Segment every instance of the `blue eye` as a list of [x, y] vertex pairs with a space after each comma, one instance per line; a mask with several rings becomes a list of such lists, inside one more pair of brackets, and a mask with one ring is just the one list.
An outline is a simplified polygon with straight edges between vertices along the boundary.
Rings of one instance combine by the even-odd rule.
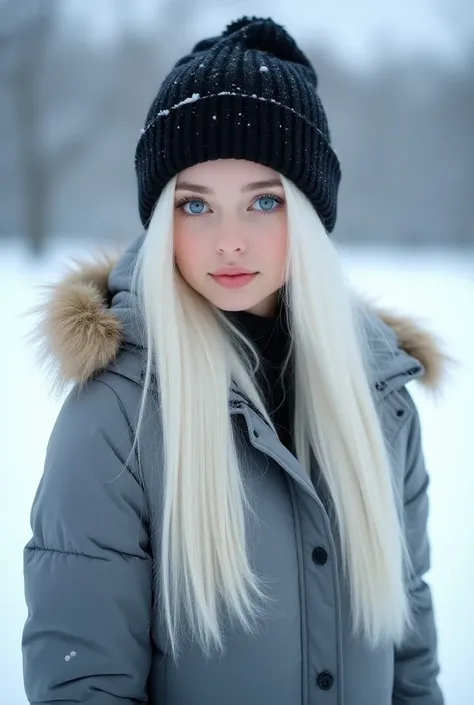
[[261, 212], [271, 212], [277, 209], [279, 205], [281, 205], [283, 201], [272, 196], [261, 196], [254, 202], [254, 206], [259, 206], [255, 209]]
[[200, 215], [206, 212], [204, 208], [208, 208], [204, 202], [200, 200], [196, 199], [191, 199], [193, 200], [189, 200], [180, 206], [183, 210], [186, 215], [195, 216]]

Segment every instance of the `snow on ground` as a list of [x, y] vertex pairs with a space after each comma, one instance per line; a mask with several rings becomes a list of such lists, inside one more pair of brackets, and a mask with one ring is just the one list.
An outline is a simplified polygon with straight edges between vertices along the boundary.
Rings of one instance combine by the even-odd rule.
[[[444, 342], [447, 350], [458, 362], [438, 399], [433, 400], [414, 384], [410, 388], [421, 412], [426, 458], [431, 477], [431, 504], [430, 527], [433, 566], [428, 578], [434, 593], [440, 643], [441, 681], [448, 704], [467, 705], [472, 702], [470, 679], [473, 656], [474, 603], [470, 595], [474, 573], [471, 557], [474, 546], [474, 513], [471, 506], [474, 493], [473, 457], [474, 453], [474, 255], [456, 254], [449, 251], [422, 251], [419, 255], [398, 250], [360, 250], [344, 251], [344, 259], [353, 282], [361, 290], [396, 309], [421, 318]], [[41, 263], [29, 261], [19, 246], [3, 246], [0, 250], [0, 273], [4, 295], [1, 367], [3, 371], [1, 421], [3, 472], [3, 499], [0, 520], [0, 548], [4, 561], [4, 577], [0, 589], [0, 622], [3, 636], [0, 645], [0, 658], [3, 674], [2, 699], [10, 705], [24, 705], [20, 640], [25, 616], [22, 575], [22, 548], [30, 537], [29, 511], [40, 476], [48, 437], [60, 404], [60, 399], [49, 396], [46, 382], [36, 368], [32, 348], [25, 338], [32, 321], [23, 316], [24, 312], [38, 301], [37, 284], [59, 277], [70, 257], [81, 253], [81, 246], [65, 244], [56, 247]]]

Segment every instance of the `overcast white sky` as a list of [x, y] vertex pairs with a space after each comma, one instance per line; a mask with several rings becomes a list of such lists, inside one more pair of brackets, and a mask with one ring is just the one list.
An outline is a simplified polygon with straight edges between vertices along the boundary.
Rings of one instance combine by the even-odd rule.
[[[302, 41], [308, 35], [326, 37], [335, 45], [342, 58], [363, 62], [370, 61], [382, 46], [387, 49], [407, 52], [432, 51], [447, 58], [455, 58], [462, 53], [468, 42], [474, 40], [474, 0], [398, 0], [391, 2], [380, 0], [255, 0], [222, 0], [216, 1], [195, 0], [195, 6], [203, 5], [198, 22], [195, 14], [188, 24], [183, 17], [183, 32], [192, 39], [201, 34], [219, 32], [227, 22], [244, 14], [270, 16], [282, 23]], [[84, 23], [90, 35], [105, 40], [115, 35], [117, 20], [149, 27], [153, 25], [168, 0], [107, 0], [64, 0], [63, 6], [68, 17], [78, 26]]]

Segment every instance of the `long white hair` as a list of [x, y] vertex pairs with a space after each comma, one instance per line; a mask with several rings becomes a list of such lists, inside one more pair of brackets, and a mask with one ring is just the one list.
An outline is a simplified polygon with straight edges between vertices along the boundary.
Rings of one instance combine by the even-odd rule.
[[[229, 410], [229, 387], [234, 381], [272, 425], [255, 379], [256, 351], [218, 309], [187, 285], [175, 267], [173, 242], [174, 178], [168, 183], [156, 205], [134, 272], [133, 289], [137, 295], [147, 337], [147, 364], [137, 437], [143, 424], [147, 395], [157, 384], [162, 425], [163, 453], [157, 472], [163, 476], [161, 555], [156, 556], [159, 600], [173, 656], [178, 657], [183, 610], [192, 635], [205, 653], [224, 649], [221, 607], [250, 634], [265, 611], [265, 589], [249, 563], [245, 514], [250, 511]], [[286, 303], [293, 346], [295, 377], [294, 435], [297, 458], [309, 474], [312, 453], [329, 488], [342, 555], [344, 578], [350, 586], [352, 629], [373, 647], [388, 641], [399, 645], [412, 622], [407, 595], [407, 573], [410, 562], [383, 435], [368, 378], [370, 352], [364, 332], [364, 311], [345, 279], [337, 250], [309, 201], [292, 183], [282, 177], [287, 206], [288, 239]]]

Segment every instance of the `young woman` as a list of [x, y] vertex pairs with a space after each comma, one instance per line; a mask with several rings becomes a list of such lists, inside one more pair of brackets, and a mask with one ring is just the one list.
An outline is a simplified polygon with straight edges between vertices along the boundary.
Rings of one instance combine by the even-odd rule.
[[311, 64], [283, 28], [268, 20], [243, 18], [229, 26], [220, 37], [203, 41], [177, 63], [159, 90], [139, 139], [136, 156], [140, 213], [145, 232], [118, 261], [83, 266], [60, 283], [43, 309], [41, 332], [59, 384], [76, 383], [59, 414], [49, 444], [44, 472], [32, 510], [33, 537], [25, 549], [25, 579], [28, 616], [23, 635], [25, 687], [30, 702], [101, 705], [146, 702], [157, 705], [442, 705], [431, 590], [422, 578], [429, 567], [427, 475], [424, 465], [418, 414], [405, 384], [417, 378], [432, 386], [439, 378], [442, 357], [429, 336], [410, 322], [375, 310], [358, 298], [345, 281], [332, 234], [340, 172]]

